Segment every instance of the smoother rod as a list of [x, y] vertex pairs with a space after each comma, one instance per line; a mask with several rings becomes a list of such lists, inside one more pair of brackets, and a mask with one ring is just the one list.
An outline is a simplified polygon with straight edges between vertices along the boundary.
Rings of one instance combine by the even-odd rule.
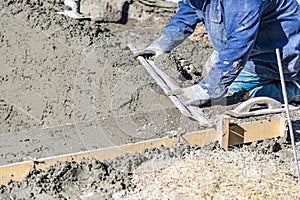
[[285, 109], [287, 117], [289, 128], [290, 134], [293, 150], [294, 157], [295, 161], [297, 174], [298, 178], [298, 183], [300, 183], [300, 177], [298, 161], [297, 152], [296, 150], [295, 139], [292, 124], [290, 116], [287, 94], [286, 89], [285, 82], [282, 65], [281, 61], [280, 52], [278, 48], [277, 47], [276, 52], [277, 60], [280, 74], [280, 78], [281, 82], [283, 99], [284, 99]]

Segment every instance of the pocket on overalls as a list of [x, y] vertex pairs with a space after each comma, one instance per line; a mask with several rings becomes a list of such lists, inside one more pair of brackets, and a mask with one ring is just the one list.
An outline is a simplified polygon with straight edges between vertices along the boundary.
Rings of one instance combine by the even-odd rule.
[[222, 23], [223, 19], [222, 21], [222, 15], [220, 11], [215, 11], [217, 12], [213, 12], [210, 14], [211, 20], [212, 22], [218, 24]]
[[211, 22], [218, 24], [222, 23], [223, 21], [221, 10], [221, 2], [219, 1], [212, 1], [210, 12], [210, 14], [209, 14]]

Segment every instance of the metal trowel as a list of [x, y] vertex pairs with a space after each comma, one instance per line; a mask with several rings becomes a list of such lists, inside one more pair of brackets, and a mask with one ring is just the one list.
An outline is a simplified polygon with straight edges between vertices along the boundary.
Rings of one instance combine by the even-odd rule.
[[[137, 57], [137, 58], [147, 71], [162, 89], [166, 94], [171, 91], [174, 90], [179, 89], [179, 86], [166, 74], [156, 66], [152, 60], [145, 59], [144, 57], [140, 56]], [[198, 121], [201, 126], [208, 127], [212, 125], [212, 124], [206, 117], [204, 113], [201, 108], [193, 106], [188, 106], [181, 102], [179, 98], [176, 97], [178, 96], [168, 96], [170, 99], [183, 115], [195, 120]], [[134, 45], [132, 44], [128, 44], [129, 49], [133, 52], [131, 53], [137, 53], [138, 51]]]
[[[234, 109], [226, 112], [228, 115], [239, 118], [269, 114], [273, 114], [283, 112], [285, 112], [285, 108], [283, 108], [281, 103], [278, 101], [269, 97], [256, 97], [248, 100], [242, 103]], [[291, 105], [289, 105], [289, 110], [293, 111], [299, 109], [299, 107], [295, 107]]]

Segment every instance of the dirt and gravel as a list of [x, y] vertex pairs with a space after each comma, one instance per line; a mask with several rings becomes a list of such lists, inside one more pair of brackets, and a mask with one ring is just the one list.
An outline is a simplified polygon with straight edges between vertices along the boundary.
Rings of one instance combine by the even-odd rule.
[[[176, 9], [176, 4], [171, 2], [155, 1], [82, 1], [82, 9], [98, 17], [92, 20], [78, 21], [55, 13], [66, 9], [62, 0], [2, 0], [0, 4], [1, 25], [0, 34], [0, 86], [0, 165], [27, 160], [31, 158], [39, 158], [135, 142], [169, 135], [171, 131], [188, 132], [203, 129], [197, 123], [183, 116], [179, 112], [141, 65], [132, 56], [126, 44], [133, 43], [140, 49], [144, 48], [160, 35], [163, 26]], [[214, 144], [205, 148], [191, 147], [180, 143], [176, 147], [147, 150], [143, 153], [123, 156], [110, 161], [101, 161], [93, 159], [85, 159], [80, 163], [59, 163], [43, 171], [32, 170], [26, 179], [21, 183], [11, 182], [8, 187], [0, 186], [0, 199], [125, 199], [178, 199], [221, 198], [221, 194], [229, 199], [260, 198], [281, 199], [288, 194], [290, 199], [300, 199], [299, 188], [295, 181], [295, 172], [290, 145], [282, 140], [275, 139], [251, 144], [224, 152]], [[155, 59], [156, 65], [162, 69], [182, 87], [193, 84], [202, 78], [202, 67], [212, 50], [209, 45], [203, 28], [199, 25], [198, 32], [171, 53]], [[212, 103], [212, 107], [202, 108], [207, 116], [215, 123], [216, 116], [236, 106], [237, 100], [242, 100], [241, 96]], [[300, 112], [293, 112], [294, 126], [299, 130]], [[267, 119], [274, 116], [264, 116], [247, 120]], [[97, 12], [105, 7], [105, 11]], [[237, 187], [241, 190], [235, 193]]]

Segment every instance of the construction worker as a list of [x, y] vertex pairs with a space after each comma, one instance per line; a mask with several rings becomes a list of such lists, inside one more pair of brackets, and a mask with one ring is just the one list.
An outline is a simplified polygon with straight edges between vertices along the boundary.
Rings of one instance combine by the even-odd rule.
[[297, 0], [247, 0], [243, 1], [231, 0], [182, 0], [178, 2], [178, 9], [176, 14], [164, 28], [163, 33], [159, 39], [155, 40], [152, 44], [142, 51], [138, 52], [135, 56], [157, 56], [161, 54], [169, 52], [181, 43], [185, 39], [192, 34], [195, 28], [196, 24], [202, 21], [204, 24], [214, 51], [206, 63], [205, 68], [208, 72], [207, 76], [202, 79], [198, 84], [185, 88], [169, 92], [169, 95], [176, 95], [188, 105], [193, 105], [198, 106], [206, 103], [212, 99], [217, 99], [223, 97], [227, 94], [232, 94], [244, 90], [249, 92], [250, 97], [267, 96], [283, 102], [278, 65], [275, 51], [276, 47], [280, 49], [289, 102], [300, 102], [300, 6]]

